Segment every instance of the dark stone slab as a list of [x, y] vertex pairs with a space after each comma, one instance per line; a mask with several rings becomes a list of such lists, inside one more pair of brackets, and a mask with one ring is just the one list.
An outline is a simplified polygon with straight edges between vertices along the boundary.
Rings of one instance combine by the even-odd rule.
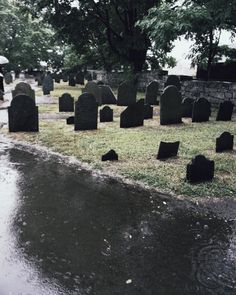
[[98, 81], [97, 84], [99, 86], [104, 85], [106, 84], [102, 81]]
[[159, 147], [158, 153], [157, 155], [157, 159], [161, 160], [162, 159], [166, 159], [171, 157], [175, 157], [177, 156], [180, 142], [179, 141], [175, 142], [162, 142], [161, 140]]
[[175, 75], [169, 75], [167, 78], [165, 85], [165, 87], [169, 86], [170, 85], [176, 86], [179, 91], [181, 90], [181, 86], [179, 77]]
[[225, 101], [221, 103], [220, 103], [218, 111], [216, 120], [219, 121], [231, 121], [233, 112], [234, 104], [230, 101]]
[[92, 78], [93, 80], [97, 80], [97, 73], [95, 72], [92, 73]]
[[7, 72], [4, 76], [5, 82], [7, 85], [12, 83], [13, 82], [13, 78], [10, 72]]
[[186, 180], [191, 183], [195, 183], [207, 181], [211, 181], [213, 179], [214, 175], [214, 165], [215, 167], [214, 161], [212, 161], [208, 159], [203, 155], [197, 155], [187, 166], [187, 171]]
[[45, 95], [49, 95], [52, 90], [53, 92], [54, 88], [54, 82], [50, 74], [48, 74], [44, 77], [43, 82], [43, 94]]
[[67, 118], [66, 121], [68, 125], [74, 125], [74, 116], [71, 116]]
[[131, 82], [126, 81], [122, 83], [121, 83], [118, 88], [117, 103], [117, 105], [122, 106], [128, 106], [133, 104], [136, 103], [137, 90], [135, 85]]
[[185, 98], [185, 100], [184, 98], [181, 104], [182, 112], [182, 117], [191, 118], [192, 118], [192, 114], [194, 99], [189, 98]]
[[61, 75], [59, 74], [55, 74], [54, 76], [54, 80], [56, 83], [60, 83], [61, 79]]
[[94, 96], [90, 93], [83, 93], [78, 99], [78, 100], [75, 104], [75, 130], [90, 130], [97, 129], [98, 108], [98, 105]]
[[134, 127], [143, 126], [144, 120], [144, 101], [143, 99], [129, 106], [121, 113], [120, 118], [120, 128], [129, 128]]
[[104, 104], [115, 104], [116, 106], [117, 102], [116, 98], [111, 88], [107, 85], [100, 85], [99, 87], [101, 91], [101, 103]]
[[101, 106], [101, 90], [99, 86], [98, 86], [96, 82], [90, 81], [85, 85], [85, 89], [84, 87], [83, 92], [92, 93], [95, 98], [99, 106], [100, 104]]
[[19, 95], [20, 94], [26, 94], [24, 95], [31, 97], [35, 102], [35, 92], [28, 83], [22, 82], [21, 82], [16, 85], [14, 90], [12, 90], [12, 98], [14, 98], [14, 97]]
[[148, 86], [146, 87], [145, 102], [146, 103], [152, 105], [159, 105], [159, 101], [157, 99], [159, 92], [159, 84], [158, 82], [154, 80], [155, 81], [150, 82]]
[[42, 86], [43, 80], [44, 79], [44, 75], [43, 74], [39, 74], [39, 76], [38, 74], [36, 80], [37, 78], [37, 82], [38, 86]]
[[74, 112], [74, 99], [69, 93], [65, 93], [60, 97], [59, 98], [59, 112]]
[[92, 81], [93, 79], [92, 78], [92, 74], [89, 72], [88, 71], [85, 75], [85, 79], [88, 81]]
[[209, 101], [207, 99], [203, 98], [198, 98], [193, 104], [192, 121], [193, 122], [205, 122], [209, 121], [209, 118], [211, 114], [211, 105]]
[[76, 84], [83, 85], [84, 85], [84, 73], [80, 71], [81, 72], [78, 72], [75, 78], [76, 80]]
[[164, 89], [164, 91], [160, 99], [160, 124], [162, 125], [177, 124], [182, 123], [182, 113], [181, 104], [182, 98], [181, 100], [181, 95], [176, 86], [170, 85]]
[[228, 132], [223, 132], [216, 140], [216, 152], [219, 153], [224, 151], [233, 150], [234, 140], [234, 136]]
[[153, 117], [153, 108], [152, 106], [148, 104], [144, 104], [144, 117], [145, 121], [147, 119], [152, 119]]
[[72, 87], [76, 86], [76, 81], [74, 75], [69, 75], [69, 80], [68, 85], [70, 86], [74, 86]]
[[35, 132], [39, 131], [39, 130], [38, 107], [35, 105], [35, 101], [30, 97], [26, 95], [22, 94], [23, 95], [18, 95], [16, 96], [12, 99], [10, 107], [8, 107], [9, 132], [16, 132], [20, 131], [25, 132]]
[[114, 150], [110, 150], [110, 151], [103, 155], [102, 156], [101, 160], [104, 161], [118, 161], [118, 155]]
[[105, 106], [104, 108], [100, 110], [100, 122], [112, 122], [113, 120], [113, 111], [109, 106]]
[[64, 73], [63, 72], [61, 76], [62, 78], [63, 83], [64, 82], [68, 82], [68, 78], [69, 80], [68, 75], [69, 74]]

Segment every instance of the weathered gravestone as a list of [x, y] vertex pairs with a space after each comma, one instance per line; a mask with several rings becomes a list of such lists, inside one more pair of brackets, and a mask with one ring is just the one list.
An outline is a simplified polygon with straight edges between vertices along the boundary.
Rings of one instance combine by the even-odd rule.
[[76, 84], [83, 85], [84, 85], [84, 73], [82, 72], [78, 72], [76, 76]]
[[229, 150], [233, 150], [234, 138], [234, 136], [228, 132], [223, 132], [216, 140], [216, 152], [218, 153]]
[[170, 85], [164, 89], [164, 91], [160, 99], [160, 124], [163, 125], [175, 124], [182, 123], [181, 99], [181, 95], [176, 86], [174, 86]]
[[97, 80], [97, 73], [95, 72], [92, 73], [92, 78], [93, 80]]
[[68, 74], [67, 73], [62, 73], [61, 75], [63, 83], [64, 82], [68, 82]]
[[22, 82], [21, 82], [16, 85], [14, 90], [12, 90], [12, 98], [13, 98], [18, 95], [21, 94], [26, 94], [24, 95], [31, 97], [35, 102], [35, 92], [28, 83]]
[[54, 80], [56, 83], [60, 83], [61, 77], [61, 75], [59, 74], [55, 74], [54, 79]]
[[175, 157], [177, 156], [180, 142], [179, 141], [175, 142], [162, 142], [161, 140], [159, 147], [158, 153], [157, 155], [157, 159], [161, 160], [162, 159], [166, 159], [171, 157]]
[[49, 72], [44, 78], [43, 81], [43, 94], [45, 95], [49, 95], [51, 90], [52, 92], [54, 89], [54, 82]]
[[37, 84], [38, 82], [38, 86], [42, 86], [43, 81], [44, 77], [44, 75], [42, 74], [38, 74], [36, 78]]
[[105, 106], [104, 108], [100, 110], [100, 122], [112, 122], [113, 120], [113, 111], [109, 106]]
[[102, 156], [101, 160], [104, 161], [118, 161], [118, 155], [114, 150], [110, 150], [110, 151], [103, 155]]
[[98, 108], [98, 105], [94, 96], [90, 93], [83, 93], [78, 99], [78, 100], [75, 104], [75, 130], [88, 130], [97, 129]]
[[212, 161], [208, 159], [203, 155], [198, 155], [187, 165], [187, 169], [186, 180], [191, 183], [195, 183], [199, 182], [210, 181], [213, 179], [214, 175], [214, 168], [215, 166], [214, 161]]
[[85, 79], [88, 81], [92, 81], [93, 79], [92, 78], [92, 74], [89, 72], [88, 71], [85, 75]]
[[83, 92], [92, 93], [95, 98], [99, 106], [100, 104], [101, 106], [101, 91], [100, 87], [95, 83], [97, 82], [90, 81], [85, 85], [85, 89], [84, 87]]
[[153, 107], [148, 104], [144, 104], [144, 117], [145, 121], [147, 119], [152, 119], [153, 117]]
[[117, 103], [117, 105], [122, 106], [128, 106], [133, 104], [136, 102], [137, 90], [135, 85], [131, 82], [126, 81], [122, 83], [121, 83], [118, 88]]
[[182, 112], [182, 117], [191, 118], [192, 118], [192, 114], [194, 99], [189, 98], [185, 98], [185, 100], [184, 98], [181, 104]]
[[8, 84], [9, 84], [13, 82], [13, 78], [11, 73], [9, 72], [8, 72], [4, 75], [5, 83]]
[[71, 116], [67, 118], [66, 121], [68, 125], [74, 125], [74, 116]]
[[101, 91], [101, 103], [104, 104], [117, 104], [117, 101], [115, 96], [113, 92], [109, 86], [107, 85], [99, 85], [99, 87]]
[[129, 128], [134, 127], [143, 126], [144, 120], [144, 100], [142, 99], [137, 102], [129, 106], [121, 113], [120, 118], [120, 128]]
[[195, 101], [194, 101], [193, 105], [192, 118], [192, 122], [205, 122], [209, 121], [209, 118], [211, 114], [211, 105], [209, 101], [207, 99], [203, 98], [200, 98]]
[[26, 95], [22, 94], [15, 96], [11, 102], [11, 104], [8, 108], [9, 131], [10, 132], [16, 132], [20, 131], [25, 132], [36, 132], [39, 130], [38, 113], [38, 108], [35, 104], [35, 101], [30, 97]]
[[165, 87], [169, 86], [170, 85], [176, 86], [179, 91], [181, 90], [181, 85], [179, 77], [175, 75], [169, 75], [167, 78], [165, 85]]
[[74, 110], [74, 99], [69, 93], [65, 93], [60, 97], [59, 98], [59, 112], [73, 112]]
[[75, 78], [73, 74], [70, 74], [69, 77], [69, 83], [68, 81], [69, 86], [74, 86], [72, 87], [76, 86], [76, 82]]
[[159, 92], [159, 83], [155, 80], [151, 82], [146, 88], [145, 101], [147, 104], [154, 105], [159, 105], [159, 101], [157, 99]]
[[220, 103], [218, 111], [216, 120], [219, 121], [231, 121], [233, 112], [234, 104], [230, 101], [225, 101], [221, 103]]

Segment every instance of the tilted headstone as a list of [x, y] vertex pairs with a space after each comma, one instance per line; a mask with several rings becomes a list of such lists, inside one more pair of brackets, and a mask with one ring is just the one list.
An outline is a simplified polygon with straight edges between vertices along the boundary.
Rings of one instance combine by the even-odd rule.
[[48, 74], [44, 77], [43, 82], [43, 94], [45, 95], [49, 95], [51, 90], [52, 92], [54, 89], [54, 82], [50, 74]]
[[99, 86], [94, 82], [93, 81], [89, 81], [85, 86], [85, 89], [84, 87], [83, 92], [92, 93], [95, 98], [99, 106], [100, 104], [101, 106], [101, 90]]
[[107, 85], [99, 85], [99, 87], [101, 91], [101, 103], [104, 104], [117, 104], [117, 101], [115, 96], [111, 88]]
[[228, 132], [223, 132], [216, 140], [216, 152], [219, 153], [224, 151], [233, 150], [234, 140], [234, 136]]
[[145, 103], [152, 105], [159, 105], [159, 101], [157, 99], [159, 92], [159, 83], [155, 80], [151, 82], [150, 83], [146, 88], [145, 101]]
[[76, 82], [75, 78], [73, 74], [72, 74], [70, 75], [69, 76], [69, 80], [68, 85], [71, 86], [76, 86]]
[[153, 108], [152, 106], [148, 104], [144, 104], [144, 117], [145, 121], [147, 119], [152, 119], [153, 117]]
[[5, 83], [8, 84], [9, 84], [13, 82], [13, 78], [10, 72], [8, 72], [4, 75]]
[[12, 90], [12, 98], [13, 98], [18, 95], [21, 94], [26, 94], [24, 95], [31, 97], [35, 102], [35, 92], [28, 83], [22, 82], [21, 82], [16, 85], [14, 90]]
[[137, 90], [135, 85], [131, 82], [126, 81], [122, 83], [121, 83], [118, 88], [117, 103], [117, 105], [122, 106], [128, 106], [133, 104], [136, 102]]
[[143, 126], [144, 120], [144, 100], [142, 99], [137, 102], [131, 105], [130, 105], [121, 113], [120, 118], [120, 128], [129, 128], [134, 127]]
[[110, 151], [103, 155], [102, 156], [101, 160], [104, 161], [118, 161], [118, 155], [114, 150], [110, 150]]
[[75, 104], [75, 130], [88, 130], [97, 129], [98, 109], [98, 104], [96, 101], [95, 97], [90, 93], [83, 93], [83, 94], [79, 96], [78, 100]]
[[233, 112], [234, 104], [230, 101], [225, 101], [221, 103], [220, 103], [218, 111], [216, 120], [219, 121], [231, 121]]
[[164, 91], [160, 99], [160, 124], [162, 125], [177, 124], [182, 122], [182, 120], [181, 101], [182, 101], [180, 92], [178, 90], [175, 86], [170, 85], [164, 89]]
[[203, 98], [198, 98], [193, 104], [192, 118], [192, 122], [205, 122], [209, 121], [209, 118], [211, 114], [211, 105], [209, 101], [207, 99]]
[[84, 73], [82, 72], [78, 72], [76, 76], [76, 84], [83, 85], [84, 85]]
[[192, 118], [192, 113], [194, 100], [190, 98], [187, 98], [183, 99], [183, 100], [181, 104], [182, 112], [182, 117], [191, 118]]
[[8, 107], [9, 132], [16, 132], [20, 131], [25, 132], [35, 132], [39, 131], [39, 130], [38, 107], [35, 105], [35, 101], [30, 97], [26, 95], [22, 94], [23, 95], [19, 94], [12, 99], [10, 107]]
[[109, 106], [105, 106], [104, 108], [100, 110], [100, 122], [112, 122], [113, 120], [113, 111]]
[[65, 93], [60, 97], [59, 98], [59, 112], [73, 112], [74, 110], [74, 99], [69, 93]]
[[159, 147], [158, 153], [157, 155], [157, 159], [161, 160], [162, 159], [166, 159], [171, 157], [175, 157], [177, 156], [180, 142], [179, 141], [175, 142], [162, 142], [161, 140]]
[[186, 180], [191, 183], [195, 183], [199, 182], [210, 181], [213, 179], [214, 175], [214, 168], [215, 166], [214, 161], [208, 159], [203, 155], [197, 155], [187, 166]]
[[74, 116], [71, 116], [67, 118], [66, 121], [68, 125], [74, 125]]
[[181, 90], [181, 85], [179, 77], [175, 75], [169, 75], [167, 78], [165, 85], [165, 87], [169, 86], [170, 85], [176, 86], [179, 91]]

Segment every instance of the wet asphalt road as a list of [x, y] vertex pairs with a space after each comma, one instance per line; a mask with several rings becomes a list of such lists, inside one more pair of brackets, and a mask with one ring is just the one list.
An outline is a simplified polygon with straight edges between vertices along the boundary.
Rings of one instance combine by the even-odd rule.
[[225, 218], [216, 214], [213, 209], [195, 206], [188, 206], [183, 202], [175, 200], [168, 200], [154, 193], [93, 175], [80, 169], [75, 165], [66, 165], [55, 156], [50, 156], [46, 153], [39, 154], [21, 150], [0, 137], [0, 268], [0, 295], [37, 294], [53, 295], [62, 294], [131, 295], [222, 294], [236, 294], [236, 241], [234, 216]]

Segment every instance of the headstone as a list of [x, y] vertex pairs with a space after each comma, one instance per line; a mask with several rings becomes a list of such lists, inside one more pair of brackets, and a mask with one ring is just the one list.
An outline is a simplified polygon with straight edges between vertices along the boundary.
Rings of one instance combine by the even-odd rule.
[[129, 128], [134, 127], [143, 126], [144, 120], [144, 100], [142, 99], [135, 103], [131, 105], [130, 105], [121, 113], [120, 118], [120, 128]]
[[38, 111], [38, 107], [35, 105], [35, 101], [30, 97], [26, 95], [22, 94], [19, 94], [12, 99], [10, 107], [8, 107], [9, 130], [9, 132], [16, 132], [20, 131], [25, 132], [35, 132], [39, 131]]
[[157, 155], [157, 159], [161, 160], [162, 159], [166, 159], [171, 157], [175, 157], [177, 156], [180, 142], [179, 141], [175, 142], [162, 142], [161, 140], [159, 147], [158, 153]]
[[0, 88], [0, 100], [2, 100], [3, 102], [4, 98], [4, 94], [2, 90]]
[[198, 98], [193, 104], [192, 121], [193, 122], [205, 122], [209, 121], [209, 119], [211, 112], [211, 105], [209, 101], [207, 99], [203, 98]]
[[179, 77], [175, 75], [169, 75], [167, 78], [165, 85], [165, 87], [169, 86], [170, 85], [176, 86], [179, 91], [181, 90], [181, 86]]
[[22, 82], [21, 82], [16, 85], [14, 90], [12, 90], [12, 98], [13, 98], [18, 95], [21, 94], [26, 94], [24, 95], [31, 97], [35, 102], [35, 92], [28, 83]]
[[214, 175], [214, 161], [212, 161], [208, 159], [203, 155], [198, 155], [187, 165], [187, 169], [186, 180], [191, 183], [195, 183], [199, 182], [210, 181], [213, 179]]
[[90, 72], [87, 72], [85, 75], [85, 79], [88, 81], [92, 81], [92, 79], [93, 81], [92, 76]]
[[181, 101], [181, 95], [176, 86], [174, 86], [170, 85], [164, 89], [164, 91], [160, 99], [160, 124], [162, 125], [177, 124], [182, 122]]
[[98, 81], [97, 84], [99, 86], [104, 85], [106, 84], [102, 81]]
[[97, 73], [95, 72], [92, 73], [92, 78], [93, 80], [97, 80]]
[[54, 82], [50, 74], [48, 74], [44, 77], [43, 82], [43, 94], [45, 95], [49, 95], [51, 90], [52, 92], [54, 89]]
[[94, 82], [93, 81], [89, 81], [85, 86], [85, 89], [84, 87], [83, 92], [92, 93], [95, 98], [99, 106], [100, 104], [101, 106], [101, 90], [99, 86]]
[[43, 81], [44, 77], [44, 75], [43, 74], [39, 74], [38, 76], [37, 74], [37, 78], [38, 86], [42, 86]]
[[146, 88], [145, 101], [147, 104], [154, 105], [159, 105], [159, 101], [157, 99], [159, 92], [159, 83], [155, 80], [151, 82]]
[[100, 122], [112, 122], [113, 120], [113, 111], [109, 106], [105, 106], [104, 108], [100, 110]]
[[101, 103], [104, 104], [117, 104], [117, 101], [115, 96], [113, 92], [109, 86], [107, 85], [99, 85], [99, 87], [101, 91]]
[[66, 121], [68, 125], [74, 125], [74, 116], [71, 116], [67, 118]]
[[83, 85], [84, 85], [84, 73], [82, 72], [78, 72], [76, 76], [76, 84]]
[[220, 103], [218, 111], [216, 120], [219, 121], [231, 121], [233, 112], [234, 104], [230, 101], [225, 101], [221, 103]]
[[13, 82], [13, 78], [10, 72], [8, 72], [4, 75], [5, 81], [6, 82], [4, 83], [9, 84]]
[[118, 161], [118, 155], [114, 150], [110, 150], [110, 151], [103, 155], [101, 159], [103, 161]]
[[182, 117], [191, 118], [192, 118], [192, 113], [194, 100], [190, 98], [187, 98], [183, 99], [183, 100], [181, 104], [182, 112]]
[[73, 112], [74, 110], [74, 99], [69, 93], [65, 93], [60, 97], [59, 98], [59, 112]]
[[234, 140], [234, 136], [228, 132], [223, 132], [216, 140], [216, 152], [218, 153], [229, 150], [233, 150]]
[[97, 129], [98, 106], [98, 105], [94, 96], [90, 93], [83, 93], [78, 99], [78, 100], [75, 104], [75, 130], [88, 130]]
[[153, 117], [153, 107], [148, 104], [144, 104], [144, 117], [145, 121], [147, 119], [152, 119]]
[[56, 83], [60, 83], [61, 77], [61, 75], [59, 74], [55, 74], [55, 75], [54, 79]]
[[122, 106], [128, 106], [133, 104], [136, 102], [137, 90], [135, 86], [132, 82], [124, 81], [126, 82], [121, 83], [118, 88], [117, 103], [117, 105]]
[[62, 76], [62, 81], [64, 82], [68, 82], [68, 75], [66, 73], [62, 73], [61, 78]]
[[70, 76], [69, 74], [69, 83], [68, 81], [69, 86], [76, 86], [76, 81], [74, 77], [75, 76], [71, 74]]

